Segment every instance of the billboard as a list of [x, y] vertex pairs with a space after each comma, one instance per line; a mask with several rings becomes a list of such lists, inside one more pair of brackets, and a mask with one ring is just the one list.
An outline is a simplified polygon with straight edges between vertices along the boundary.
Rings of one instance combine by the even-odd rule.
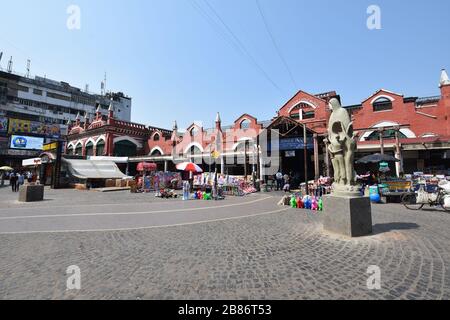
[[11, 137], [10, 146], [11, 149], [16, 149], [37, 150], [42, 150], [43, 148], [44, 138], [39, 137], [21, 136], [16, 135], [12, 135]]
[[9, 121], [8, 133], [13, 134], [17, 133], [22, 134], [34, 134], [43, 135], [49, 137], [59, 138], [62, 135], [67, 135], [67, 126], [58, 124], [49, 124], [33, 121], [25, 120], [10, 118]]

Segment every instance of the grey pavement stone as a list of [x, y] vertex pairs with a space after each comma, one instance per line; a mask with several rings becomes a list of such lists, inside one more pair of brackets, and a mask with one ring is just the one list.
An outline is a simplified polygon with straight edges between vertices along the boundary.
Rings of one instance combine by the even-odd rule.
[[[450, 263], [450, 215], [441, 211], [411, 212], [396, 204], [373, 206], [374, 235], [355, 239], [322, 233], [322, 214], [292, 209], [282, 212], [236, 219], [152, 229], [94, 232], [0, 234], [0, 299], [450, 299], [450, 275], [448, 271]], [[206, 206], [212, 203], [185, 204], [174, 200], [163, 205], [151, 196], [123, 193], [100, 195], [83, 192], [45, 190], [57, 208], [49, 209], [49, 203], [40, 203], [33, 208], [35, 214], [87, 212], [138, 211], [147, 206], [152, 210], [161, 206], [183, 209], [192, 206]], [[269, 211], [277, 206], [278, 198], [271, 198], [254, 204], [207, 211], [206, 218], [232, 216]], [[26, 208], [12, 201], [8, 192], [0, 189], [0, 217], [29, 214]], [[77, 264], [81, 270], [81, 291], [66, 291], [66, 267]], [[368, 278], [367, 267], [375, 264], [381, 268], [381, 290], [367, 290], [366, 283]], [[220, 205], [245, 203], [259, 196], [241, 198], [230, 198]], [[174, 222], [185, 219], [179, 212], [167, 213]], [[37, 223], [31, 218], [22, 227], [33, 229]], [[128, 223], [113, 216], [111, 224]], [[66, 205], [87, 205], [70, 211]], [[193, 220], [203, 212], [194, 211], [189, 214]], [[158, 223], [158, 220], [146, 220], [145, 223]]]

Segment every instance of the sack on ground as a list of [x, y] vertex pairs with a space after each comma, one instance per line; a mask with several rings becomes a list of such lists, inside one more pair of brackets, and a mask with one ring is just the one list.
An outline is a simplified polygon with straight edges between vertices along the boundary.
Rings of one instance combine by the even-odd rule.
[[437, 199], [437, 194], [433, 193], [428, 193], [425, 191], [419, 191], [417, 197], [417, 203], [422, 204], [426, 204], [435, 202]]

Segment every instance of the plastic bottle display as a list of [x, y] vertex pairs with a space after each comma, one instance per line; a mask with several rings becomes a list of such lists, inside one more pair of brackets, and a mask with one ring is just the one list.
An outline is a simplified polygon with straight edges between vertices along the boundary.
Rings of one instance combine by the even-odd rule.
[[318, 210], [318, 203], [316, 197], [313, 197], [312, 199], [311, 210], [316, 211]]
[[323, 200], [321, 197], [318, 202], [318, 209], [319, 211], [323, 211]]
[[297, 208], [297, 204], [295, 196], [294, 195], [291, 197], [290, 204], [292, 208]]

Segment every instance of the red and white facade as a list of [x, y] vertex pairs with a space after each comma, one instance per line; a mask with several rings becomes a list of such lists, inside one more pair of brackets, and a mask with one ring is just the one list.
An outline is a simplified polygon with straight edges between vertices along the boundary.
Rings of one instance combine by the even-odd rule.
[[[268, 129], [282, 129], [281, 139], [303, 138], [301, 127], [306, 126], [308, 136], [314, 142], [314, 146], [307, 150], [306, 164], [309, 168], [310, 178], [331, 173], [326, 149], [323, 144], [330, 114], [329, 100], [334, 97], [340, 100], [340, 96], [333, 92], [315, 95], [300, 90], [277, 111], [277, 116], [269, 121], [259, 122], [255, 115], [245, 114], [240, 116], [229, 126], [223, 127], [218, 113], [215, 128], [206, 129], [194, 123], [180, 133], [176, 124], [171, 130], [162, 129], [116, 120], [111, 109], [107, 120], [98, 113], [93, 122], [86, 119], [83, 124], [78, 117], [68, 136], [67, 153], [83, 155], [112, 156], [130, 156], [130, 162], [138, 162], [143, 160], [161, 163], [165, 170], [172, 169], [177, 159], [182, 160], [204, 158], [199, 164], [208, 165], [208, 159], [214, 158], [214, 162], [220, 164], [220, 172], [226, 172], [227, 168], [245, 166], [245, 172], [256, 169], [262, 175], [264, 162], [261, 157], [262, 143], [261, 135], [267, 134]], [[397, 166], [397, 172], [405, 172], [429, 170], [447, 170], [450, 164], [450, 81], [447, 74], [443, 69], [440, 82], [440, 95], [426, 98], [405, 97], [401, 94], [382, 89], [366, 98], [361, 104], [346, 107], [352, 115], [355, 130], [358, 134], [358, 150], [361, 154], [377, 152], [391, 152], [403, 161]], [[293, 170], [294, 165], [290, 164], [288, 170]], [[282, 167], [283, 160], [279, 160]]]

